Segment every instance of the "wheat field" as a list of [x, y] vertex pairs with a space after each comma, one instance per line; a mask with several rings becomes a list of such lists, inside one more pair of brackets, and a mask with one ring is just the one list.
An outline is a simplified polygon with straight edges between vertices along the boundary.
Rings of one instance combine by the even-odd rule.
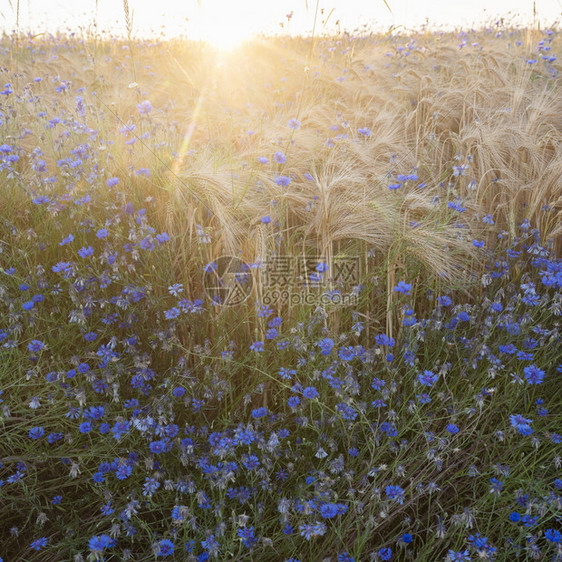
[[[561, 393], [562, 105], [559, 30], [504, 26], [453, 32], [342, 33], [337, 36], [261, 37], [227, 53], [193, 40], [137, 39], [130, 18], [122, 38], [85, 31], [54, 35], [4, 34], [0, 47], [0, 273], [0, 561], [184, 560], [327, 561], [402, 560], [561, 560]], [[222, 277], [225, 259], [239, 269]]]

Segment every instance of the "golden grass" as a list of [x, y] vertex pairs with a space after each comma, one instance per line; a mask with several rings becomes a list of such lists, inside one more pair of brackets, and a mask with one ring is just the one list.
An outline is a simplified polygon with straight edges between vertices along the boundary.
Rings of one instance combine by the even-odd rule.
[[[164, 173], [153, 176], [155, 192], [170, 231], [184, 240], [185, 255], [178, 261], [187, 264], [197, 245], [196, 225], [202, 225], [211, 236], [207, 259], [230, 252], [253, 262], [271, 251], [290, 253], [303, 247], [329, 259], [344, 247], [375, 251], [388, 269], [414, 261], [425, 274], [454, 279], [477, 263], [471, 239], [481, 235], [483, 214], [492, 213], [497, 225], [513, 233], [524, 216], [560, 246], [562, 189], [562, 98], [560, 94], [559, 63], [530, 65], [526, 63], [543, 35], [530, 30], [505, 30], [500, 38], [488, 31], [473, 32], [461, 50], [456, 34], [354, 37], [348, 36], [318, 40], [312, 53], [307, 39], [263, 39], [227, 56], [218, 54], [201, 45], [182, 42], [137, 41], [133, 71], [129, 45], [117, 40], [74, 42], [53, 60], [50, 49], [61, 39], [27, 40], [26, 60], [21, 63], [26, 81], [41, 73], [48, 79], [29, 87], [44, 97], [51, 78], [58, 76], [84, 88], [93, 128], [99, 128], [99, 145], [115, 139], [112, 154], [124, 177], [148, 162]], [[130, 121], [139, 124], [134, 134], [150, 133], [150, 137], [127, 149], [118, 130]], [[390, 176], [417, 170], [419, 181], [395, 191], [389, 190]], [[467, 211], [457, 218], [446, 209], [446, 201], [461, 198]], [[140, 120], [135, 104], [149, 98], [155, 111]], [[259, 220], [269, 213], [278, 223], [278, 239]], [[73, 106], [73, 95], [51, 101], [55, 111]], [[463, 163], [472, 158], [466, 176], [454, 177], [453, 166]], [[273, 182], [277, 173], [293, 177], [289, 187], [281, 188]], [[288, 162], [282, 166], [272, 162], [274, 151], [285, 151]], [[286, 125], [290, 117], [300, 119], [302, 127], [294, 132]], [[359, 136], [358, 127], [370, 127], [370, 138]], [[259, 154], [270, 159], [268, 166], [257, 163]], [[423, 180], [425, 189], [414, 187]], [[139, 86], [127, 87], [134, 79]]]

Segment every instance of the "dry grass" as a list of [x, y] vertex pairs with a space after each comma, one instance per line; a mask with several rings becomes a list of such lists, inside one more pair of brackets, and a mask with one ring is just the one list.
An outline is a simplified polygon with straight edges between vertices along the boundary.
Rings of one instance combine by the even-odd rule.
[[[134, 134], [150, 133], [149, 139], [116, 153], [124, 175], [148, 160], [164, 173], [152, 179], [169, 229], [184, 240], [185, 255], [177, 263], [188, 263], [198, 239], [197, 224], [211, 235], [207, 258], [234, 252], [253, 262], [273, 250], [287, 253], [306, 248], [328, 258], [345, 249], [374, 250], [387, 270], [414, 261], [424, 274], [457, 279], [475, 264], [472, 239], [480, 235], [482, 215], [492, 213], [497, 225], [512, 233], [524, 217], [560, 245], [562, 189], [562, 106], [558, 62], [527, 65], [543, 35], [531, 31], [504, 30], [501, 36], [486, 30], [465, 36], [466, 45], [460, 50], [458, 35], [448, 34], [355, 38], [348, 36], [318, 41], [312, 54], [308, 40], [271, 39], [249, 45], [231, 55], [220, 55], [199, 44], [136, 42], [134, 70], [129, 45], [116, 40], [87, 42], [52, 61], [33, 54], [25, 66], [29, 81], [40, 68], [50, 76], [72, 77], [74, 87], [83, 86], [90, 111], [102, 126], [100, 144], [119, 137], [119, 129], [126, 123], [139, 120], [135, 105], [148, 97], [155, 109]], [[420, 181], [395, 191], [389, 190], [390, 175], [416, 171]], [[445, 204], [457, 196], [467, 209], [460, 217], [448, 211]], [[277, 222], [277, 236], [259, 222], [268, 213]], [[463, 163], [472, 158], [466, 176], [454, 177], [453, 166]], [[292, 177], [289, 187], [281, 188], [273, 181], [277, 173]], [[286, 152], [287, 164], [280, 166], [271, 161], [274, 151]], [[286, 125], [290, 117], [300, 119], [302, 127], [294, 132]], [[358, 127], [370, 127], [369, 139], [358, 134]], [[258, 164], [258, 155], [269, 157], [269, 165]], [[134, 79], [140, 86], [126, 88]], [[61, 109], [63, 100], [52, 102]]]

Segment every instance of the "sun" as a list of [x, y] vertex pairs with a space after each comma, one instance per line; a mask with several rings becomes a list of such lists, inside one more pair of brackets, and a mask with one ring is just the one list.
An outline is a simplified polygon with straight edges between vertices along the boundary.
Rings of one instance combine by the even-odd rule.
[[200, 39], [207, 42], [220, 51], [232, 51], [243, 43], [251, 38], [252, 34], [252, 30], [246, 30], [243, 28], [231, 26], [227, 27], [212, 25], [209, 26], [201, 29], [201, 35]]
[[251, 39], [256, 33], [255, 13], [250, 13], [237, 7], [235, 2], [223, 2], [207, 0], [201, 4], [197, 11], [190, 20], [190, 29], [192, 38], [207, 42], [219, 50], [230, 51], [241, 45], [245, 41]]

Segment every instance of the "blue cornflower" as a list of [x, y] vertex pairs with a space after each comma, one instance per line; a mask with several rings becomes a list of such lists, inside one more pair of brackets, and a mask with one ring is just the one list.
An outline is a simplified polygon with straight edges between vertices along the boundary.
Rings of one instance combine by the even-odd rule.
[[403, 281], [400, 281], [394, 288], [394, 292], [399, 292], [404, 294], [409, 295], [412, 288], [412, 285], [407, 283]]
[[100, 405], [96, 406], [92, 406], [87, 409], [84, 413], [84, 418], [88, 419], [99, 420], [103, 418], [105, 411], [105, 410], [104, 406]]
[[530, 306], [536, 306], [541, 303], [540, 302], [540, 298], [533, 289], [532, 291], [526, 291], [523, 297], [521, 297], [522, 302]]
[[259, 468], [260, 464], [261, 464], [257, 456], [252, 454], [247, 456], [243, 462], [244, 467], [248, 470], [253, 470]]
[[79, 426], [79, 431], [84, 434], [87, 433], [88, 433], [92, 430], [92, 426], [91, 422], [87, 421], [82, 423]]
[[165, 439], [153, 441], [149, 444], [149, 449], [152, 453], [156, 454], [160, 454], [166, 452], [167, 452], [171, 449], [172, 445], [166, 437]]
[[352, 346], [346, 346], [348, 347], [343, 347], [338, 350], [338, 355], [342, 361], [346, 361], [347, 362], [351, 361], [354, 357], [355, 356], [355, 352]]
[[133, 466], [128, 464], [123, 464], [119, 466], [115, 472], [116, 478], [120, 480], [124, 480], [126, 479], [132, 474]]
[[138, 111], [141, 115], [144, 114], [148, 114], [151, 110], [152, 112], [152, 106], [149, 100], [144, 100], [136, 106]]
[[290, 177], [283, 175], [277, 175], [274, 180], [274, 182], [278, 185], [282, 187], [287, 187], [291, 182], [292, 181]]
[[560, 531], [552, 529], [547, 529], [545, 532], [545, 538], [551, 542], [557, 544], [561, 543], [562, 537]]
[[71, 234], [67, 235], [69, 236], [64, 237], [62, 241], [58, 244], [61, 246], [71, 243], [74, 239], [74, 236]]
[[286, 524], [284, 528], [282, 530], [284, 534], [289, 535], [293, 534], [294, 533], [294, 529], [293, 528], [290, 524]]
[[[128, 422], [116, 422], [111, 430], [115, 439], [119, 441], [121, 437], [129, 431], [130, 427], [130, 423]], [[101, 426], [100, 429], [101, 431]]]
[[181, 312], [179, 308], [176, 307], [172, 307], [174, 308], [165, 311], [164, 314], [165, 318], [169, 320], [173, 320], [179, 316]]
[[512, 512], [509, 516], [509, 520], [512, 522], [517, 522], [521, 521], [521, 515], [517, 512]]
[[286, 162], [286, 157], [284, 153], [280, 151], [275, 152], [275, 153], [273, 158], [276, 163], [281, 164], [285, 164]]
[[312, 524], [304, 524], [299, 526], [300, 533], [306, 540], [310, 540], [312, 538], [316, 536], [321, 536], [325, 534], [326, 530], [326, 525], [321, 522], [316, 522]]
[[492, 478], [489, 480], [491, 485], [490, 489], [490, 493], [497, 494], [495, 495], [500, 495], [502, 490], [503, 490], [503, 483], [499, 480], [496, 478]]
[[470, 562], [471, 560], [468, 550], [460, 551], [456, 552], [452, 550], [448, 551], [447, 559], [451, 562]]
[[409, 327], [410, 327], [416, 324], [417, 320], [418, 319], [414, 316], [410, 314], [409, 314], [407, 315], [406, 315], [402, 322], [404, 326]]
[[151, 251], [154, 249], [154, 244], [152, 240], [147, 236], [140, 241], [139, 246], [141, 249]]
[[372, 382], [371, 385], [375, 390], [380, 390], [385, 386], [386, 382], [385, 380], [375, 377]]
[[168, 292], [173, 296], [179, 296], [179, 294], [183, 292], [183, 284], [179, 283], [171, 284], [168, 288]]
[[79, 256], [83, 258], [89, 257], [89, 256], [93, 255], [94, 251], [94, 249], [90, 246], [86, 247], [82, 247], [78, 252]]
[[119, 183], [119, 178], [115, 177], [111, 177], [107, 180], [106, 185], [111, 188]]
[[369, 137], [371, 133], [371, 131], [370, 129], [366, 127], [361, 127], [363, 128], [358, 128], [358, 134], [364, 136]]
[[210, 552], [215, 554], [218, 553], [219, 549], [220, 546], [218, 542], [215, 538], [214, 534], [211, 534], [205, 541], [201, 541], [201, 543], [202, 547]]
[[274, 339], [278, 336], [278, 332], [275, 328], [271, 328], [266, 331], [266, 338], [269, 339]]
[[[397, 428], [388, 422], [384, 422], [380, 424], [380, 431], [386, 433], [391, 437], [396, 437], [398, 434]], [[399, 490], [399, 487], [395, 487], [391, 486], [390, 488], [398, 488]]]
[[262, 305], [259, 310], [258, 315], [260, 317], [264, 317], [266, 318], [270, 316], [273, 312], [273, 310], [269, 307], [265, 305]]
[[150, 497], [160, 488], [161, 484], [156, 478], [152, 477], [146, 477], [143, 486], [143, 495]]
[[254, 409], [252, 412], [252, 417], [257, 419], [266, 416], [268, 413], [268, 409], [265, 407], [259, 407], [261, 408]]
[[251, 350], [258, 353], [261, 352], [263, 352], [264, 348], [264, 344], [263, 341], [257, 341], [253, 343], [252, 343], [250, 347], [250, 351]]
[[292, 118], [288, 120], [288, 127], [294, 130], [298, 130], [300, 128], [301, 124], [296, 118]]
[[449, 201], [447, 204], [448, 207], [456, 211], [461, 213], [466, 211], [466, 207], [463, 206], [463, 201], [461, 200], [457, 200], [455, 201]]
[[105, 478], [104, 474], [100, 472], [97, 472], [92, 475], [92, 479], [93, 479], [95, 483], [100, 483], [105, 482]]
[[470, 315], [465, 311], [461, 311], [457, 314], [456, 318], [461, 321], [465, 322], [470, 320]]
[[282, 318], [278, 316], [277, 316], [268, 322], [268, 327], [273, 328], [278, 328], [282, 323]]
[[114, 540], [109, 536], [105, 534], [101, 534], [103, 535], [93, 537], [89, 540], [88, 545], [91, 550], [98, 553], [102, 551], [106, 548], [114, 546]]
[[300, 402], [300, 398], [297, 396], [293, 396], [288, 399], [288, 403], [289, 407], [294, 408], [295, 408], [298, 406]]
[[437, 382], [438, 378], [438, 374], [436, 374], [429, 370], [424, 370], [424, 373], [418, 375], [418, 380], [422, 385], [431, 387], [432, 386]]
[[500, 345], [499, 348], [500, 353], [512, 355], [516, 353], [517, 349], [512, 343], [505, 345]]
[[107, 502], [109, 503], [103, 505], [101, 509], [102, 514], [105, 516], [107, 516], [113, 513], [114, 511], [114, 509], [112, 507], [110, 502]]
[[526, 366], [524, 369], [525, 378], [529, 384], [541, 384], [544, 378], [545, 372], [539, 368], [533, 365]]
[[158, 545], [159, 547], [157, 552], [157, 556], [167, 556], [173, 554], [175, 546], [173, 542], [168, 539], [164, 539], [160, 541]]
[[319, 396], [319, 394], [317, 390], [314, 386], [309, 386], [311, 387], [306, 387], [303, 391], [303, 396], [308, 399], [313, 399]]
[[287, 369], [283, 367], [279, 370], [279, 374], [282, 379], [287, 379], [291, 380], [292, 376], [296, 374], [296, 370], [292, 369]]
[[30, 547], [34, 550], [39, 550], [47, 545], [48, 541], [47, 537], [43, 537], [38, 539], [37, 539], [31, 543]]
[[376, 336], [375, 337], [375, 342], [379, 345], [384, 346], [393, 347], [396, 343], [394, 339], [389, 337], [385, 334], [380, 334]]
[[44, 344], [42, 341], [38, 340], [33, 340], [28, 344], [28, 348], [30, 352], [36, 353], [40, 351], [44, 348]]
[[52, 433], [47, 436], [47, 441], [50, 443], [48, 444], [52, 444], [59, 440], [63, 439], [63, 434], [60, 432], [56, 432], [58, 433]]
[[401, 537], [401, 541], [406, 544], [410, 544], [413, 540], [413, 536], [411, 534], [407, 533], [406, 533]]
[[378, 555], [383, 561], [387, 561], [391, 560], [392, 556], [392, 552], [391, 548], [387, 547], [383, 548], [378, 551]]
[[245, 527], [238, 530], [237, 535], [241, 538], [243, 543], [246, 548], [251, 548], [257, 543], [257, 539], [254, 535], [254, 527], [252, 526], [248, 528]]
[[525, 514], [522, 518], [522, 522], [525, 526], [530, 527], [536, 525], [538, 519], [538, 515], [534, 517], [527, 514]]
[[43, 427], [39, 426], [37, 426], [29, 430], [29, 436], [30, 438], [35, 440], [39, 439], [44, 435], [45, 431]]
[[271, 223], [271, 218], [268, 214], [260, 219], [260, 222], [264, 224], [268, 224]]
[[385, 488], [386, 494], [390, 500], [395, 500], [398, 504], [403, 504], [404, 498], [404, 490], [400, 486], [390, 485]]
[[458, 427], [454, 424], [452, 423], [447, 425], [447, 431], [454, 435], [460, 431]]
[[465, 164], [463, 165], [457, 166], [453, 166], [453, 171], [454, 169], [453, 175], [454, 177], [463, 176], [465, 175], [465, 172], [468, 167], [469, 166]]
[[513, 427], [516, 428], [519, 433], [525, 435], [530, 435], [533, 431], [532, 427], [531, 429], [530, 423], [532, 423], [532, 420], [525, 418], [519, 414], [510, 415], [510, 421]]
[[321, 349], [321, 354], [324, 355], [329, 355], [334, 347], [334, 343], [332, 339], [328, 338], [325, 338], [316, 343]]
[[357, 413], [352, 407], [348, 405], [343, 402], [336, 404], [336, 410], [341, 414], [343, 418], [350, 421], [354, 421], [357, 417]]

